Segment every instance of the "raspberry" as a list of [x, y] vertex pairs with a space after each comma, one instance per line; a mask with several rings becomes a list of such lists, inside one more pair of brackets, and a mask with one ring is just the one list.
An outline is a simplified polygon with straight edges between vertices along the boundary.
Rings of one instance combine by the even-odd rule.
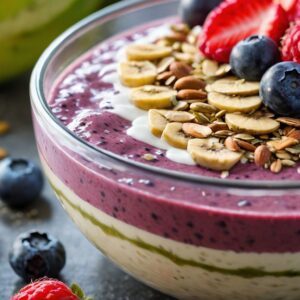
[[21, 289], [19, 293], [12, 297], [11, 300], [45, 300], [43, 299], [52, 300], [78, 300], [91, 299], [84, 296], [84, 294], [80, 288], [76, 285], [72, 285], [72, 290], [67, 286], [63, 283], [57, 280], [49, 279], [45, 279], [43, 280], [34, 282], [28, 285]]
[[282, 47], [281, 52], [282, 60], [285, 61], [293, 61], [297, 63], [300, 63], [300, 20], [295, 23], [291, 25], [291, 27], [287, 30], [285, 35], [282, 40]]

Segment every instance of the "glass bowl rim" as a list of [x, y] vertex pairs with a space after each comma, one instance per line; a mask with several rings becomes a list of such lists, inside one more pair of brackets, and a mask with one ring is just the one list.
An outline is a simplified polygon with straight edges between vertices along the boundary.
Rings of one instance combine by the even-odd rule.
[[55, 56], [62, 46], [68, 42], [74, 34], [79, 33], [100, 19], [107, 18], [125, 9], [129, 10], [141, 7], [149, 7], [170, 2], [171, 3], [179, 0], [152, 0], [150, 4], [148, 0], [129, 0], [125, 1], [121, 1], [115, 4], [111, 5], [96, 12], [78, 22], [65, 31], [54, 40], [43, 53], [37, 62], [33, 70], [30, 82], [30, 91], [32, 107], [35, 101], [39, 101], [43, 110], [42, 113], [49, 117], [51, 122], [57, 126], [66, 133], [70, 138], [84, 146], [88, 151], [96, 151], [96, 153], [101, 154], [121, 163], [128, 167], [133, 167], [143, 171], [158, 175], [169, 179], [173, 179], [193, 183], [218, 187], [242, 189], [275, 190], [289, 190], [300, 189], [300, 182], [296, 181], [268, 180], [239, 180], [209, 177], [155, 167], [131, 160], [103, 149], [98, 148], [92, 145], [80, 138], [73, 132], [66, 128], [54, 115], [49, 108], [44, 91], [44, 79], [47, 69], [51, 64], [51, 59]]

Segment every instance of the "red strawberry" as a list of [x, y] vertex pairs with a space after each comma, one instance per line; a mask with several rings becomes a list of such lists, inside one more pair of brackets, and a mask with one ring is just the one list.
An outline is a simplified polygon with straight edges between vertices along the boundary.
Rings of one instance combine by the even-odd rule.
[[300, 19], [300, 0], [274, 0], [274, 2], [281, 4], [281, 5], [287, 13], [290, 21], [292, 22], [298, 19]]
[[282, 48], [281, 53], [283, 62], [284, 61], [293, 61], [300, 64], [300, 20], [295, 23], [291, 25], [291, 27], [287, 30], [285, 35], [282, 40]]
[[264, 35], [273, 39], [278, 42], [288, 26], [288, 20], [287, 15], [281, 5], [273, 2], [273, 0], [226, 0], [210, 13], [205, 22], [203, 27], [203, 31], [199, 39], [199, 45], [200, 49], [206, 56], [221, 62], [228, 62], [232, 48], [240, 41], [252, 35]]
[[291, 19], [292, 21], [296, 21], [300, 20], [300, 0], [296, 0], [296, 4], [294, 10], [292, 12]]
[[285, 11], [289, 12], [293, 10], [294, 9], [296, 4], [298, 0], [272, 0], [276, 3], [279, 3], [283, 7]]
[[72, 290], [63, 283], [57, 280], [47, 279], [42, 280], [34, 282], [28, 285], [21, 289], [19, 293], [12, 297], [11, 300], [40, 300], [44, 299], [51, 300], [77, 300], [92, 299], [90, 298], [86, 298], [80, 288], [76, 285], [72, 285]]

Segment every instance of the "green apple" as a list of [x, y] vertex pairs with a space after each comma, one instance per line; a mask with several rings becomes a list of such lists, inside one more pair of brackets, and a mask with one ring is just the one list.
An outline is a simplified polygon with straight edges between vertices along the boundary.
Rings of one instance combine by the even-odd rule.
[[11, 0], [0, 0], [0, 82], [10, 79], [27, 70], [33, 65], [41, 53], [55, 37], [68, 27], [80, 19], [104, 5], [104, 0]]

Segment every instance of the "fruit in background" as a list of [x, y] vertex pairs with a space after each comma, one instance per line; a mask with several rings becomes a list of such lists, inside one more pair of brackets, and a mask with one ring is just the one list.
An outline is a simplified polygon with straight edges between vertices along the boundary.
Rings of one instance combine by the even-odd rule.
[[[77, 21], [105, 4], [103, 0], [19, 0], [15, 1], [5, 0], [1, 0], [0, 5], [0, 82], [7, 80], [29, 69], [35, 62], [41, 53], [55, 37], [68, 27]], [[108, 3], [113, 1], [105, 1]]]
[[46, 276], [49, 277], [57, 277], [65, 264], [66, 256], [65, 250], [62, 244], [54, 237], [45, 233], [33, 231], [32, 232], [24, 233], [17, 237], [9, 253], [9, 262], [14, 271], [26, 282], [33, 280], [39, 279]]
[[57, 280], [49, 279], [45, 279], [31, 283], [20, 290], [18, 294], [14, 295], [10, 300], [39, 300], [43, 299], [52, 300], [92, 300], [92, 298], [86, 296], [79, 286], [73, 283], [70, 288], [62, 282]]
[[12, 207], [17, 208], [25, 207], [26, 206], [38, 198], [42, 190], [44, 181], [42, 173], [39, 167], [33, 162], [28, 160], [22, 159], [17, 159], [7, 158], [2, 160], [0, 164], [0, 198], [3, 202]]
[[282, 62], [275, 65], [268, 70], [262, 78], [261, 83], [260, 94], [262, 98], [265, 105], [271, 109], [276, 113], [282, 116], [293, 117], [300, 118], [300, 65], [294, 62]]
[[191, 27], [193, 27], [197, 25], [202, 25], [204, 22], [207, 16], [210, 12], [213, 9], [218, 5], [219, 5], [222, 0], [208, 0], [210, 1], [204, 0], [182, 0], [180, 5], [179, 12], [181, 19]]
[[299, 21], [295, 23], [292, 23], [290, 28], [287, 30], [285, 35], [282, 40], [282, 47], [281, 52], [282, 60], [285, 61], [293, 61], [300, 64], [300, 18]]
[[265, 72], [273, 65], [279, 61], [280, 55], [278, 47], [276, 43], [271, 39], [267, 37], [263, 36], [252, 36], [238, 43], [233, 49], [230, 56], [230, 62], [231, 68], [234, 74], [239, 77], [245, 79], [249, 81], [259, 81], [262, 77]]
[[199, 38], [199, 47], [202, 53], [208, 57], [218, 61], [228, 63], [232, 48], [240, 41], [252, 35], [263, 35], [269, 37], [278, 43], [288, 26], [288, 18], [286, 13], [280, 5], [273, 2], [273, 0], [254, 0], [250, 1], [238, 0], [230, 0], [222, 3], [210, 13], [205, 22], [203, 27], [203, 31]]

